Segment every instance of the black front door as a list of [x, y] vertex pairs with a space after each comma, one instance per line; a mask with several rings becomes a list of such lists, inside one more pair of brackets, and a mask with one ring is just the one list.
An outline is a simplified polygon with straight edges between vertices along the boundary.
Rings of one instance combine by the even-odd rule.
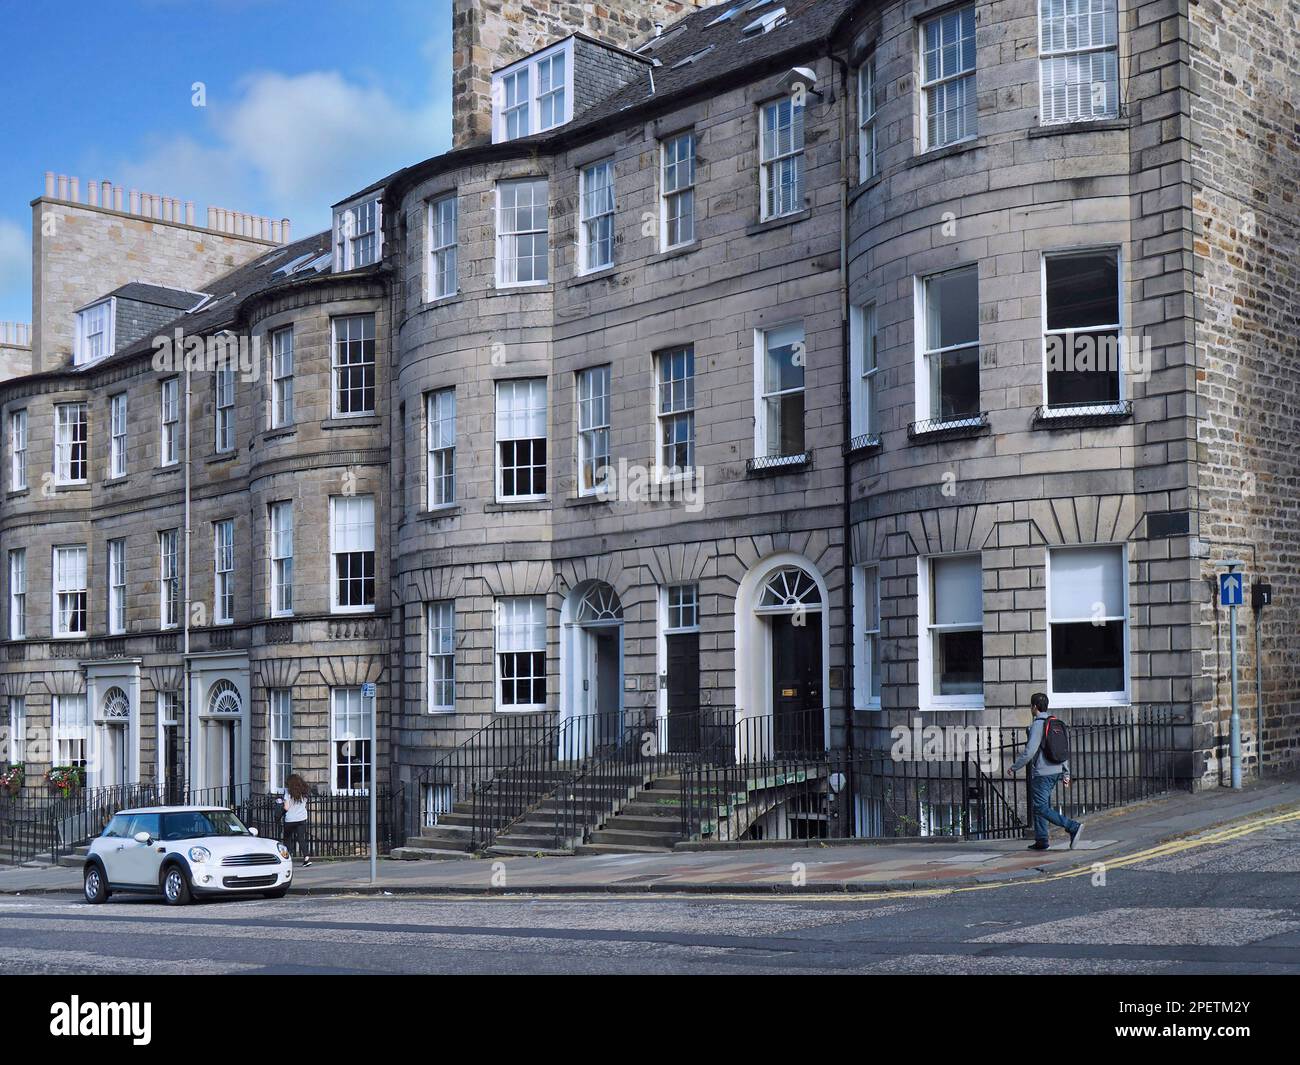
[[820, 613], [809, 612], [802, 615], [774, 615], [771, 620], [773, 719], [773, 745], [777, 755], [824, 750], [824, 730], [822, 700], [822, 649]]
[[699, 633], [695, 631], [667, 634], [667, 678], [668, 750], [674, 752], [695, 752], [700, 747]]

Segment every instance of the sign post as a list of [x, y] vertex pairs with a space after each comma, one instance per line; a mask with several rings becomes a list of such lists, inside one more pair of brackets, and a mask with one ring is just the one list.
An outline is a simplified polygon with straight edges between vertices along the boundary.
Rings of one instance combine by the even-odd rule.
[[1229, 607], [1230, 641], [1230, 666], [1231, 712], [1230, 737], [1231, 787], [1239, 790], [1242, 786], [1241, 743], [1240, 720], [1238, 696], [1237, 608], [1243, 604], [1244, 575], [1236, 570], [1245, 564], [1239, 560], [1228, 560], [1218, 564], [1228, 566], [1228, 572], [1219, 574], [1219, 605]]
[[378, 742], [378, 728], [376, 708], [377, 692], [375, 683], [366, 682], [362, 687], [363, 702], [368, 702], [370, 722], [370, 747], [368, 792], [370, 853], [369, 852], [370, 882], [373, 886], [377, 880], [377, 778], [376, 774]]

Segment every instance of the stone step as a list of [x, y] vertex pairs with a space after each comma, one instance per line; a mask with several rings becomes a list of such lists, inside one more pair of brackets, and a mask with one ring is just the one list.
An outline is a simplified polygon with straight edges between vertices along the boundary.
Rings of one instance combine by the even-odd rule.
[[492, 856], [509, 857], [560, 856], [568, 856], [575, 852], [568, 849], [558, 849], [553, 847], [522, 846], [512, 842], [507, 842], [503, 836], [501, 841], [488, 848], [485, 853]]
[[472, 850], [472, 843], [468, 837], [462, 838], [432, 837], [423, 834], [407, 838], [404, 845], [411, 848], [416, 848], [468, 852]]
[[681, 835], [677, 832], [653, 832], [631, 831], [619, 829], [601, 828], [591, 833], [589, 843], [639, 847], [644, 846], [671, 849], [673, 844]]
[[674, 834], [680, 833], [681, 822], [680, 817], [675, 814], [666, 816], [630, 815], [624, 812], [606, 820], [605, 827], [631, 831], [662, 832]]
[[410, 846], [408, 840], [408, 845], [394, 848], [389, 852], [388, 857], [393, 860], [472, 860], [474, 856], [467, 851], [438, 849], [419, 846]]
[[[421, 829], [416, 837], [411, 837], [408, 845], [424, 845], [441, 847], [445, 849], [470, 849], [472, 845], [472, 837], [468, 828], [457, 826], [429, 826]], [[416, 844], [415, 840], [424, 841], [420, 844]]]
[[673, 853], [673, 848], [669, 847], [647, 846], [639, 846], [611, 844], [586, 843], [577, 847], [574, 852], [577, 855], [618, 854], [664, 854]]

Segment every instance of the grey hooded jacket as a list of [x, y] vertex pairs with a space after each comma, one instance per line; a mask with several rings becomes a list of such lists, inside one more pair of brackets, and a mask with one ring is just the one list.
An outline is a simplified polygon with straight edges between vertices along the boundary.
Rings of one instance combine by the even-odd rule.
[[1045, 729], [1045, 723], [1050, 713], [1035, 713], [1025, 748], [1011, 767], [1011, 771], [1019, 771], [1032, 760], [1034, 774], [1042, 776], [1070, 775], [1068, 758], [1064, 763], [1055, 763], [1048, 760], [1041, 748]]

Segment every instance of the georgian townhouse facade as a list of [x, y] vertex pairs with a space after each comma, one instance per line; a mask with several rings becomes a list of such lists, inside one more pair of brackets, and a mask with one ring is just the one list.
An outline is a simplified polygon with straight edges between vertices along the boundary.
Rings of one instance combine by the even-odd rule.
[[[4, 690], [29, 722], [53, 728], [55, 763], [75, 758], [82, 733], [103, 744], [97, 780], [155, 779], [177, 754], [192, 784], [278, 787], [290, 766], [330, 791], [406, 783], [489, 724], [520, 713], [600, 720], [602, 729], [716, 706], [752, 718], [814, 717], [831, 749], [867, 744], [883, 724], [1021, 724], [1030, 692], [1046, 690], [1059, 711], [1162, 708], [1173, 712], [1183, 780], [1209, 784], [1224, 778], [1228, 632], [1210, 589], [1219, 563], [1237, 557], [1274, 598], [1239, 635], [1247, 765], [1294, 763], [1299, 679], [1285, 649], [1294, 623], [1294, 440], [1296, 136], [1284, 92], [1295, 77], [1295, 3], [1205, 5], [1181, 0], [737, 1], [699, 9], [614, 7], [577, 25], [550, 11], [507, 18], [499, 4], [457, 4], [454, 150], [391, 174], [335, 205], [333, 227], [194, 287], [201, 302], [156, 326], [258, 341], [257, 374], [194, 373], [189, 461], [160, 462], [159, 449], [183, 447], [149, 333], [86, 362], [0, 383], [7, 469], [52, 470], [51, 496], [10, 489], [0, 527], [8, 617]], [[173, 709], [187, 672], [173, 617], [186, 464], [191, 478], [189, 717]], [[105, 324], [80, 309], [76, 342], [99, 343]], [[408, 796], [437, 812], [446, 796]]]

